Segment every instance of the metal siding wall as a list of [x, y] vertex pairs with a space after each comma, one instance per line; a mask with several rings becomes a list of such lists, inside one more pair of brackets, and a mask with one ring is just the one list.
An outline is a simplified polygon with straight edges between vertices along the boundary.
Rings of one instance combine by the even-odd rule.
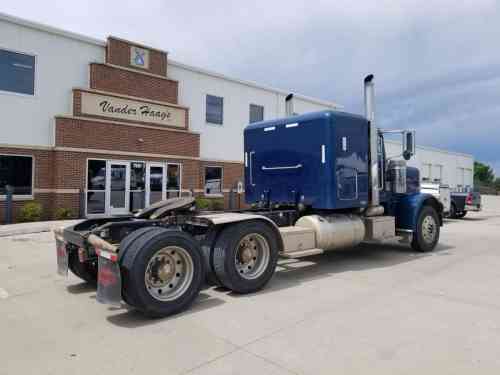
[[[264, 120], [280, 118], [285, 116], [285, 95], [277, 92], [253, 87], [244, 84], [198, 72], [170, 63], [167, 70], [169, 78], [179, 81], [179, 104], [190, 107], [190, 130], [201, 133], [200, 156], [204, 159], [243, 161], [243, 130], [249, 122], [249, 104], [256, 104], [264, 107]], [[223, 126], [207, 124], [205, 120], [205, 98], [207, 94], [219, 96], [224, 98], [224, 113]], [[330, 107], [312, 103], [295, 97], [294, 102], [296, 113], [304, 113], [326, 109]]]
[[[462, 183], [462, 178], [458, 176], [458, 169], [462, 168], [470, 171], [465, 179], [465, 185], [473, 186], [472, 175], [474, 160], [472, 156], [468, 155], [444, 151], [435, 150], [417, 146], [416, 154], [408, 163], [408, 165], [418, 168], [422, 171], [430, 165], [431, 180], [434, 178], [433, 173], [436, 173], [438, 165], [442, 166], [441, 172], [443, 184], [448, 184], [453, 189]], [[386, 142], [386, 152], [389, 157], [393, 157], [401, 154], [401, 144], [392, 141]], [[421, 177], [426, 175], [421, 173]]]
[[0, 48], [35, 55], [36, 59], [35, 96], [0, 93], [0, 107], [7, 109], [2, 112], [2, 124], [8, 127], [10, 131], [3, 131], [0, 136], [0, 143], [8, 144], [52, 146], [54, 141], [53, 137], [54, 115], [59, 114], [67, 114], [72, 112], [72, 100], [71, 91], [73, 87], [87, 87], [89, 83], [89, 65], [90, 61], [104, 62], [104, 47], [56, 35], [0, 20]]

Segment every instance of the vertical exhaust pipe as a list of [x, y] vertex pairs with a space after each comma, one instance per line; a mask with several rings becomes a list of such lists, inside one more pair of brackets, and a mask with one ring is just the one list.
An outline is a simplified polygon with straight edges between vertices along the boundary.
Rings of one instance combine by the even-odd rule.
[[372, 123], [373, 123], [375, 119], [374, 96], [375, 96], [374, 89], [374, 74], [369, 74], [371, 75], [366, 76], [364, 80], [364, 94], [365, 114], [366, 118]]
[[292, 116], [295, 114], [294, 110], [294, 106], [293, 99], [294, 95], [295, 94], [291, 93], [287, 95], [285, 99], [285, 114], [287, 117]]
[[377, 147], [378, 139], [378, 131], [375, 125], [375, 106], [374, 99], [375, 95], [374, 90], [374, 75], [370, 74], [364, 78], [364, 93], [365, 115], [369, 123], [369, 144], [370, 166], [369, 174], [370, 176], [370, 206], [378, 206], [380, 202], [379, 197], [379, 184], [378, 161]]

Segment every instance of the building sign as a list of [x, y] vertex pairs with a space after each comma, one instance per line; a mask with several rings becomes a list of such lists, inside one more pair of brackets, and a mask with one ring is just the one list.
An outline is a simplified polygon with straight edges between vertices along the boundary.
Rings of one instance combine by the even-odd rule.
[[149, 67], [149, 51], [146, 49], [134, 46], [130, 46], [130, 65], [141, 68], [148, 69]]
[[112, 119], [119, 119], [145, 123], [151, 123], [173, 127], [186, 128], [186, 109], [178, 107], [151, 103], [144, 101], [133, 100], [82, 91], [81, 94], [81, 113], [85, 115], [105, 117]]

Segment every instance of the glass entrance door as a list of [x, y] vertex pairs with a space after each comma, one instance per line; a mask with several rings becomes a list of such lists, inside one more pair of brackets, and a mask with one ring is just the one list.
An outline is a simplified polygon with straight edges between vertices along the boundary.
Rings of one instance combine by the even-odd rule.
[[120, 162], [110, 161], [109, 164], [107, 176], [109, 189], [108, 192], [109, 196], [108, 200], [109, 204], [109, 213], [112, 215], [128, 214], [130, 211], [129, 203], [130, 181], [130, 162]]
[[165, 185], [166, 187], [165, 178], [166, 180], [165, 171], [165, 166], [162, 164], [151, 164], [153, 163], [147, 165], [146, 180], [146, 206], [148, 206], [165, 199]]

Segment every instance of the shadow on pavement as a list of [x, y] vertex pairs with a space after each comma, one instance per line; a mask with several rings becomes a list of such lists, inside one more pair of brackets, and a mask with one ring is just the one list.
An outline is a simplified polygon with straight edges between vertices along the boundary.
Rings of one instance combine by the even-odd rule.
[[[408, 246], [394, 243], [383, 243], [381, 244], [362, 244], [355, 248], [344, 251], [334, 251], [301, 259], [284, 259], [279, 261], [275, 275], [269, 284], [261, 291], [245, 295], [236, 294], [222, 287], [217, 287], [212, 290], [233, 298], [258, 298], [259, 294], [270, 293], [297, 286], [302, 283], [348, 272], [391, 267], [396, 265], [421, 259], [431, 256], [445, 256], [449, 254], [448, 250], [455, 247], [440, 243], [433, 252], [425, 253], [417, 253]], [[197, 299], [187, 311], [167, 318], [155, 319], [148, 318], [139, 312], [125, 305], [121, 308], [108, 308], [112, 312], [125, 311], [106, 317], [109, 322], [120, 327], [131, 328], [139, 327], [175, 319], [207, 309], [215, 308], [226, 302], [202, 291], [210, 287], [205, 286]]]
[[444, 222], [445, 225], [457, 223], [462, 222], [475, 222], [486, 221], [496, 216], [490, 216], [492, 217], [486, 216], [482, 216], [480, 217], [470, 217], [458, 218], [454, 219], [448, 218], [445, 219]]
[[468, 221], [485, 221], [494, 217], [499, 217], [497, 216], [490, 216], [472, 217], [467, 217], [467, 216], [459, 220], [467, 222]]
[[95, 292], [97, 287], [96, 286], [96, 285], [85, 282], [80, 282], [82, 283], [68, 285], [67, 287], [67, 291], [73, 294], [81, 294], [91, 292]]
[[226, 302], [221, 299], [214, 297], [202, 292], [199, 295], [192, 305], [185, 311], [175, 315], [164, 318], [149, 318], [132, 307], [122, 303], [122, 308], [109, 307], [109, 311], [115, 311], [126, 310], [117, 314], [109, 315], [106, 319], [114, 325], [126, 328], [135, 328], [177, 319], [201, 311], [219, 306]]
[[[381, 244], [362, 244], [355, 248], [344, 251], [334, 251], [301, 259], [292, 259], [279, 261], [275, 275], [268, 286], [256, 294], [265, 293], [271, 293], [280, 290], [294, 287], [302, 283], [331, 276], [337, 274], [348, 272], [391, 267], [399, 264], [413, 261], [432, 256], [441, 255], [445, 256], [449, 254], [447, 251], [455, 247], [444, 244], [439, 244], [433, 252], [425, 253], [417, 253], [406, 245], [401, 245], [389, 243]], [[241, 298], [251, 295], [239, 295], [228, 291], [229, 295], [236, 298]]]

